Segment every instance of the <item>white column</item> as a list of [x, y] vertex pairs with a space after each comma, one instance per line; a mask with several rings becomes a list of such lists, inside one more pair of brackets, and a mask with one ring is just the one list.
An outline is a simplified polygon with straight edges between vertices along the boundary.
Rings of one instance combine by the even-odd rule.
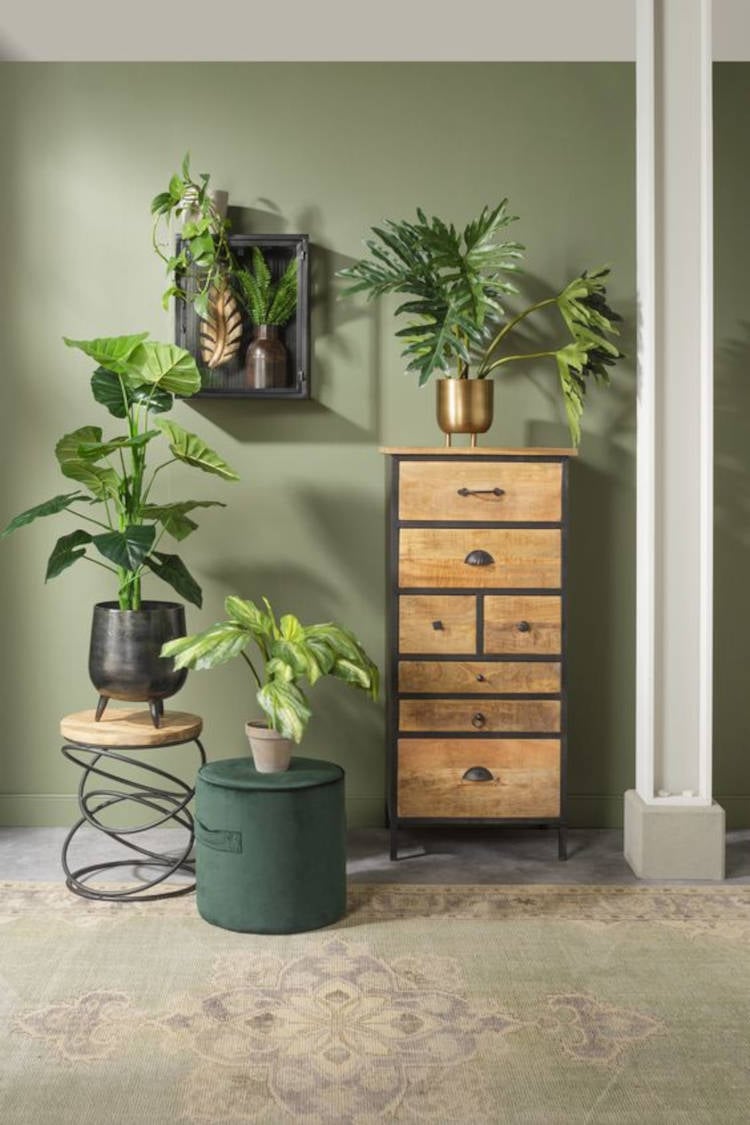
[[711, 60], [711, 0], [637, 0], [637, 168], [639, 331], [637, 574], [637, 659], [636, 790], [625, 795], [625, 854], [638, 875], [723, 877], [723, 812], [712, 802], [711, 775], [712, 744], [713, 336]]

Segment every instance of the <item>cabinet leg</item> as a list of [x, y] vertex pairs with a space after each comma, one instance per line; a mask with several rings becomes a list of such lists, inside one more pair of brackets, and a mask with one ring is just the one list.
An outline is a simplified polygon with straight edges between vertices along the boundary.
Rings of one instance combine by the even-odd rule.
[[558, 859], [561, 861], [566, 861], [568, 857], [567, 854], [567, 826], [560, 825], [558, 829]]
[[391, 822], [390, 829], [390, 860], [395, 862], [398, 858], [398, 829], [395, 823]]

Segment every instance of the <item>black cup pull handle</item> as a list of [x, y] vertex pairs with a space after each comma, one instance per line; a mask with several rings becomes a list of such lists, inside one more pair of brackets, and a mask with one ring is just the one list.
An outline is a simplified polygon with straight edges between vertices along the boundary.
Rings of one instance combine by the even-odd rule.
[[475, 549], [468, 553], [464, 560], [465, 564], [473, 566], [487, 566], [493, 564], [495, 560], [491, 554], [484, 550], [480, 549]]
[[531, 624], [527, 621], [523, 620], [518, 623], [517, 628], [519, 632], [523, 633], [527, 633], [531, 631]]
[[465, 487], [457, 489], [457, 493], [459, 496], [466, 497], [472, 495], [492, 495], [499, 497], [505, 494], [505, 490], [501, 488], [497, 487], [490, 489], [469, 489]]
[[436, 620], [432, 622], [432, 628], [436, 631], [440, 631], [444, 629], [443, 624], [441, 620]]
[[471, 721], [473, 726], [476, 728], [482, 728], [486, 722], [486, 718], [484, 714], [480, 712], [476, 712], [473, 716]]
[[480, 766], [475, 766], [468, 769], [462, 776], [462, 780], [474, 782], [485, 782], [494, 780], [492, 773], [486, 767]]

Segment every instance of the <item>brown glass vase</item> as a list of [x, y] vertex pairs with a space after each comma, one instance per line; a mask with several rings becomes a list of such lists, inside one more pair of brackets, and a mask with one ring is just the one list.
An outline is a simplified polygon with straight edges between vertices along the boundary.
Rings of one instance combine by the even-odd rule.
[[245, 371], [247, 388], [254, 389], [282, 388], [289, 386], [288, 357], [286, 348], [279, 336], [280, 327], [273, 325], [257, 325], [254, 330], [254, 337], [247, 349]]

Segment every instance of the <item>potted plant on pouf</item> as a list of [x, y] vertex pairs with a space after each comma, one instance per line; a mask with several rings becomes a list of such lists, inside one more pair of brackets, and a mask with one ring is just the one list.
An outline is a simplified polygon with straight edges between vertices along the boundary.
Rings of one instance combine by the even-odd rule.
[[[172, 640], [163, 646], [162, 655], [173, 658], [177, 669], [211, 669], [238, 656], [244, 659], [257, 686], [256, 698], [266, 717], [266, 722], [248, 721], [245, 728], [258, 772], [277, 772], [288, 769], [293, 743], [300, 742], [312, 713], [299, 683], [306, 679], [312, 687], [323, 675], [331, 675], [377, 699], [379, 688], [379, 671], [351, 632], [334, 622], [304, 626], [293, 614], [285, 614], [278, 622], [267, 599], [263, 599], [265, 612], [252, 602], [231, 595], [224, 601], [228, 620], [215, 624], [201, 633]], [[260, 672], [244, 650], [251, 643], [255, 644], [262, 661]]]
[[[605, 280], [608, 269], [580, 273], [555, 295], [532, 304], [497, 328], [506, 313], [499, 298], [519, 292], [507, 275], [517, 273], [524, 246], [512, 241], [497, 241], [500, 234], [515, 218], [507, 215], [507, 199], [491, 210], [487, 207], [461, 231], [437, 217], [429, 218], [417, 208], [417, 222], [387, 220], [381, 228], [371, 228], [375, 237], [365, 243], [372, 254], [337, 273], [349, 282], [345, 294], [366, 293], [370, 299], [392, 292], [409, 297], [395, 309], [395, 316], [409, 315], [409, 324], [395, 333], [406, 342], [402, 355], [422, 387], [433, 375], [442, 376], [437, 382], [437, 419], [449, 446], [452, 433], [471, 433], [473, 445], [477, 434], [488, 431], [493, 417], [493, 381], [486, 377], [506, 363], [550, 357], [555, 359], [572, 441], [578, 446], [584, 394], [590, 376], [597, 382], [609, 383], [608, 368], [623, 355], [607, 336], [618, 334], [615, 322], [622, 319], [607, 306]], [[558, 307], [567, 337], [555, 348], [499, 356], [498, 349], [510, 332], [531, 314], [550, 306]]]
[[[162, 470], [176, 460], [228, 480], [238, 480], [237, 473], [196, 435], [159, 416], [170, 410], [176, 397], [190, 396], [200, 390], [200, 376], [194, 360], [183, 348], [147, 339], [148, 332], [135, 335], [84, 341], [65, 339], [66, 345], [79, 349], [98, 365], [91, 378], [92, 397], [114, 417], [125, 422], [125, 432], [105, 438], [100, 426], [85, 425], [62, 437], [54, 449], [62, 474], [80, 486], [74, 491], [61, 494], [17, 515], [0, 534], [1, 538], [43, 516], [64, 512], [85, 524], [59, 538], [48, 560], [45, 580], [55, 578], [81, 559], [110, 571], [116, 583], [117, 600], [95, 606], [90, 648], [89, 673], [100, 695], [95, 718], [100, 719], [109, 698], [133, 701], [148, 700], [154, 726], [158, 726], [164, 700], [183, 685], [186, 674], [160, 656], [162, 643], [185, 632], [184, 607], [179, 603], [142, 600], [141, 584], [146, 573], [162, 579], [189, 603], [202, 605], [201, 589], [178, 555], [157, 550], [165, 533], [180, 542], [198, 527], [191, 515], [196, 509], [225, 505], [215, 500], [157, 501], [152, 492]], [[154, 465], [148, 463], [148, 454], [161, 446], [162, 458]]]

